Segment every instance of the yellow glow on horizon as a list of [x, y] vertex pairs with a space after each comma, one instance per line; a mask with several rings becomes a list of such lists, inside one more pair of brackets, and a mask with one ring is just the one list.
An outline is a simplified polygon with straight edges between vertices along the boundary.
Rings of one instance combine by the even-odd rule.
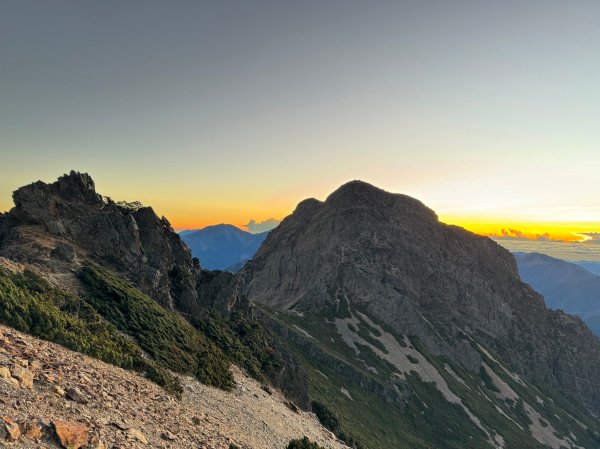
[[[96, 175], [92, 170], [87, 170], [93, 174], [99, 192], [116, 200], [140, 200], [144, 205], [152, 206], [158, 215], [164, 215], [176, 230], [197, 229], [216, 224], [227, 223], [243, 229], [250, 219], [260, 222], [273, 218], [281, 219], [292, 213], [298, 203], [304, 199], [314, 197], [323, 200], [340, 185], [359, 176], [325, 177], [313, 180], [308, 185], [301, 183], [282, 184], [274, 190], [272, 180], [268, 179], [242, 186], [234, 183], [226, 186], [210, 184], [195, 186], [188, 177], [182, 177], [187, 183], [170, 182], [171, 178], [165, 174], [155, 174], [148, 178], [132, 180], [119, 174], [100, 172]], [[499, 194], [490, 199], [488, 190], [482, 188], [479, 196], [470, 184], [446, 185], [431, 184], [425, 189], [411, 188], [393, 184], [393, 178], [380, 180], [374, 177], [366, 180], [393, 192], [402, 192], [419, 199], [437, 212], [442, 222], [457, 225], [480, 235], [500, 237], [504, 234], [517, 238], [573, 242], [584, 242], [591, 239], [586, 233], [600, 233], [600, 209], [594, 206], [576, 205], [573, 200], [575, 194], [548, 202], [542, 207], [518, 202], [519, 195]], [[18, 179], [3, 180], [7, 185], [4, 197], [0, 197], [0, 212], [7, 211], [13, 206], [9, 192], [39, 177], [27, 174]], [[46, 182], [52, 182], [57, 178], [55, 169], [40, 177]]]
[[495, 220], [487, 218], [483, 219], [479, 219], [474, 217], [463, 218], [459, 217], [449, 217], [441, 215], [440, 221], [450, 224], [457, 225], [477, 234], [492, 237], [505, 237], [526, 239], [533, 240], [544, 240], [570, 242], [584, 242], [592, 239], [587, 233], [596, 233], [600, 232], [600, 224], [596, 222], [530, 222], [515, 220]]
[[[587, 233], [600, 233], [600, 224], [596, 222], [531, 222], [518, 220], [483, 218], [472, 216], [465, 217], [441, 214], [439, 218], [441, 222], [459, 226], [477, 234], [492, 237], [508, 237], [535, 240], [544, 240], [568, 242], [584, 242], [592, 239]], [[253, 214], [251, 218], [243, 206], [227, 208], [212, 209], [211, 213], [201, 213], [189, 214], [189, 208], [174, 210], [173, 217], [167, 216], [176, 230], [197, 229], [212, 225], [224, 223], [232, 224], [244, 230], [250, 218], [260, 222], [271, 218], [282, 219], [293, 211], [294, 207], [281, 204], [277, 210]]]
[[[222, 224], [231, 224], [241, 229], [246, 229], [245, 225], [252, 219], [259, 223], [271, 219], [281, 219], [292, 213], [284, 208], [271, 209], [267, 211], [253, 208], [247, 204], [231, 204], [226, 207], [222, 205], [214, 205], [198, 207], [188, 207], [184, 205], [174, 206], [166, 203], [163, 207], [154, 208], [159, 215], [164, 214], [176, 231], [198, 229], [213, 225]], [[256, 210], [256, 213], [249, 213], [248, 210]]]

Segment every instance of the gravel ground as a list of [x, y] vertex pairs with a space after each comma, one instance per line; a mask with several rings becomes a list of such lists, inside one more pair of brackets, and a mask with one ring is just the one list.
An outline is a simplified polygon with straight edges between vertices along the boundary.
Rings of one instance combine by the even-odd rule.
[[[244, 449], [284, 449], [290, 439], [306, 436], [329, 449], [347, 448], [318, 423], [313, 414], [298, 411], [277, 391], [268, 392], [259, 383], [245, 375], [236, 366], [231, 367], [238, 385], [233, 392], [226, 392], [203, 385], [191, 378], [182, 378], [185, 390], [181, 400], [173, 398], [156, 385], [136, 374], [68, 350], [58, 345], [39, 340], [6, 327], [0, 325], [0, 415], [18, 424], [21, 435], [15, 443], [0, 442], [0, 447], [29, 448], [61, 448], [55, 429], [59, 419], [83, 425], [88, 442], [86, 448], [182, 448], [228, 449], [231, 442]], [[7, 438], [7, 432], [2, 431], [0, 438]]]

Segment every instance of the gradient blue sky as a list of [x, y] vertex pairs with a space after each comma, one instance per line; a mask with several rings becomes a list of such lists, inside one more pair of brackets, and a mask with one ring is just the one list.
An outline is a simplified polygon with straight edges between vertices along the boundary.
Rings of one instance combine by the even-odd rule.
[[447, 220], [484, 233], [500, 232], [501, 226], [520, 226], [532, 235], [549, 231], [560, 237], [571, 233], [600, 230], [600, 86], [600, 1], [411, 1], [52, 1], [4, 0], [0, 2], [0, 211], [11, 207], [10, 191], [37, 178], [50, 181], [70, 168], [91, 173], [100, 191], [117, 199], [140, 200], [166, 215], [180, 229], [222, 222], [244, 225], [250, 219], [280, 218], [291, 212], [298, 201], [311, 195], [321, 199], [346, 180], [363, 179], [387, 189], [417, 196]]

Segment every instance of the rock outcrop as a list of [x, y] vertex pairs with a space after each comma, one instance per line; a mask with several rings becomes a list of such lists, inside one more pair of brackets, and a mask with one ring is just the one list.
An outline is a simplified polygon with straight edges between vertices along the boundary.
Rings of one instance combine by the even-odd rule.
[[89, 175], [72, 171], [50, 184], [39, 181], [16, 190], [13, 194], [15, 207], [0, 218], [0, 255], [12, 260], [41, 266], [56, 274], [68, 275], [80, 259], [92, 259], [125, 275], [147, 294], [169, 309], [189, 310], [197, 302], [195, 272], [198, 268], [193, 262], [190, 251], [173, 230], [167, 219], [158, 217], [152, 208], [133, 203], [116, 202], [97, 193], [94, 182]]

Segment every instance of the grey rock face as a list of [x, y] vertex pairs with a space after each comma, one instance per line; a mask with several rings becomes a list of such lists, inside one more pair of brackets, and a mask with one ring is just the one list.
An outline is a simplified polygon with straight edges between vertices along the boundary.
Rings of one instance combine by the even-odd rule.
[[70, 272], [78, 256], [91, 259], [125, 274], [145, 292], [167, 308], [185, 310], [197, 302], [195, 286], [195, 270], [189, 249], [183, 244], [166, 219], [158, 217], [151, 208], [135, 204], [117, 203], [96, 193], [94, 183], [89, 175], [71, 171], [50, 185], [40, 181], [18, 189], [13, 194], [15, 206], [11, 211], [0, 218], [0, 254], [6, 257], [51, 268], [53, 272]]
[[389, 193], [362, 182], [355, 181], [342, 186], [323, 202], [312, 199], [305, 201], [270, 234], [252, 261], [245, 266], [240, 275], [244, 281], [243, 292], [250, 301], [262, 304], [273, 310], [312, 313], [338, 306], [340, 293], [399, 334], [418, 336], [429, 352], [456, 360], [473, 373], [481, 367], [480, 353], [472, 346], [469, 338], [475, 337], [508, 366], [528, 379], [544, 379], [577, 398], [593, 412], [600, 413], [600, 342], [578, 318], [545, 309], [543, 297], [521, 282], [513, 255], [490, 239], [475, 235], [461, 228], [440, 223], [435, 213], [413, 198]]

